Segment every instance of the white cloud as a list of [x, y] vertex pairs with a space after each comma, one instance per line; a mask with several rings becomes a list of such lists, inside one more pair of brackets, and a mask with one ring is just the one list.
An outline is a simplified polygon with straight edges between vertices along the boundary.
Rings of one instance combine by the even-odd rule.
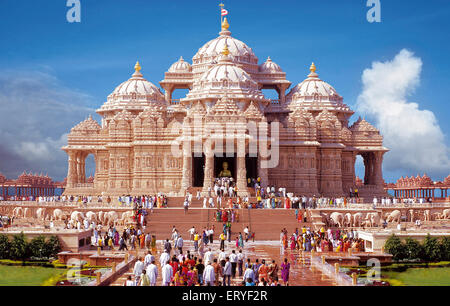
[[62, 180], [67, 175], [67, 155], [60, 148], [67, 143], [67, 134], [71, 128], [83, 120], [90, 114], [94, 114], [95, 110], [89, 106], [92, 102], [92, 98], [88, 95], [68, 88], [60, 83], [58, 79], [49, 72], [37, 71], [0, 71], [0, 137], [2, 141], [0, 145], [0, 171], [9, 178], [15, 178], [24, 170], [39, 173], [47, 173], [56, 180]]
[[384, 137], [384, 145], [392, 151], [385, 154], [384, 168], [388, 171], [397, 172], [401, 171], [405, 174], [427, 173], [433, 178], [440, 179], [450, 173], [450, 150], [445, 143], [445, 137], [432, 111], [419, 109], [419, 103], [408, 101], [408, 97], [412, 94], [420, 83], [420, 75], [422, 67], [422, 60], [409, 51], [403, 48], [392, 61], [380, 62], [373, 62], [371, 68], [365, 70], [362, 75], [363, 89], [358, 98], [357, 105], [358, 112], [365, 114], [370, 118], [375, 120], [376, 125]]

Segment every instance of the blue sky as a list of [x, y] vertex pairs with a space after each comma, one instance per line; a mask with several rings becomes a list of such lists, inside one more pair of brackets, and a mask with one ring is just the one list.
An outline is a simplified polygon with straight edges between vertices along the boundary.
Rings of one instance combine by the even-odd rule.
[[[218, 0], [171, 1], [137, 0], [81, 0], [82, 12], [81, 23], [68, 23], [66, 19], [66, 0], [1, 0], [0, 5], [0, 75], [6, 84], [18, 84], [15, 78], [25, 83], [35, 77], [41, 81], [36, 86], [41, 93], [48, 81], [55, 102], [67, 103], [80, 107], [63, 122], [54, 122], [55, 128], [49, 125], [36, 136], [46, 141], [64, 141], [60, 136], [104, 103], [108, 94], [119, 84], [130, 77], [136, 60], [140, 60], [145, 78], [156, 84], [162, 80], [165, 71], [181, 56], [190, 61], [192, 57], [203, 44], [217, 36], [220, 29]], [[294, 85], [304, 80], [312, 60], [316, 63], [320, 77], [334, 86], [349, 106], [356, 110], [357, 99], [363, 88], [361, 78], [364, 70], [370, 68], [374, 61], [390, 61], [403, 49], [407, 49], [423, 61], [419, 85], [408, 94], [408, 101], [416, 102], [420, 108], [433, 112], [449, 146], [450, 114], [448, 88], [450, 81], [450, 0], [415, 1], [399, 0], [381, 0], [381, 23], [369, 23], [366, 19], [366, 0], [279, 1], [225, 0], [232, 35], [250, 46], [262, 62], [269, 56], [287, 73], [287, 77]], [[59, 166], [41, 170], [32, 159], [7, 165], [0, 161], [0, 172], [12, 175], [25, 169], [48, 172], [58, 179], [64, 177], [66, 169], [63, 152], [58, 152], [60, 159], [50, 162]], [[384, 169], [386, 180], [391, 181], [402, 174], [415, 175], [420, 169]], [[435, 179], [442, 179], [450, 169], [444, 167], [444, 171], [434, 171]], [[30, 93], [25, 98], [32, 104], [34, 95]], [[37, 118], [46, 118], [36, 107]], [[54, 153], [41, 147], [40, 154]], [[0, 81], [0, 93], [8, 88]], [[3, 114], [8, 106], [5, 101], [1, 106]], [[45, 95], [35, 102], [46, 103]], [[14, 128], [7, 133], [14, 139]], [[58, 114], [54, 113], [52, 118], [58, 121]], [[24, 91], [35, 87], [24, 86]], [[33, 118], [31, 114], [26, 114], [25, 118]], [[16, 117], [21, 118], [20, 110]]]

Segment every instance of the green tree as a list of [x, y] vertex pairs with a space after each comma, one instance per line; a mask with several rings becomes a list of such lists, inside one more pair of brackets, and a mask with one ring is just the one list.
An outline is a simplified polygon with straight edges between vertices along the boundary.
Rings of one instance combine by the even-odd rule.
[[442, 256], [441, 257], [442, 252], [441, 245], [436, 237], [431, 237], [429, 233], [424, 241], [423, 245], [424, 253], [424, 259], [428, 261], [438, 261], [440, 260]]
[[405, 244], [406, 258], [413, 260], [414, 259], [422, 259], [424, 254], [422, 245], [416, 240], [409, 237], [407, 238], [406, 239]]
[[60, 242], [57, 236], [51, 236], [47, 242], [46, 241], [45, 249], [45, 253], [46, 257], [55, 257], [62, 249], [61, 243]]
[[0, 234], [0, 259], [8, 259], [10, 255], [10, 251], [11, 245], [9, 239], [6, 235], [2, 234]]
[[29, 243], [29, 247], [30, 255], [34, 257], [39, 258], [48, 257], [46, 253], [47, 245], [47, 243], [44, 236], [41, 235], [36, 237]]
[[394, 234], [388, 238], [385, 244], [385, 250], [389, 253], [393, 255], [393, 259], [397, 261], [403, 259], [407, 257], [405, 244]]
[[446, 236], [448, 237], [442, 237], [441, 241], [440, 242], [441, 246], [442, 256], [441, 260], [450, 261], [450, 237]]
[[23, 260], [23, 261], [28, 258], [29, 258], [30, 253], [29, 252], [29, 247], [25, 236], [23, 232], [19, 233], [21, 234], [14, 235], [12, 241], [11, 240], [10, 253], [10, 257], [15, 260]]

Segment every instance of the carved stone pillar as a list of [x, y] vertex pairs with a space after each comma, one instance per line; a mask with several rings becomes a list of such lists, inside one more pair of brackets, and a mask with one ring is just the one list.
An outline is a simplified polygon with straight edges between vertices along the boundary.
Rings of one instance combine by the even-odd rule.
[[213, 185], [214, 173], [214, 154], [210, 148], [207, 148], [204, 153], [205, 153], [205, 163], [204, 178], [203, 189], [203, 193], [206, 194], [208, 193], [208, 189], [210, 186], [212, 190]]
[[382, 168], [383, 154], [385, 153], [381, 152], [374, 152], [373, 155], [373, 184], [375, 185], [382, 186], [383, 184]]
[[68, 159], [68, 169], [67, 182], [70, 187], [72, 187], [76, 184], [78, 179], [77, 176], [77, 167], [76, 152], [72, 151], [69, 151], [68, 154], [69, 158]]
[[192, 154], [190, 150], [187, 145], [183, 145], [183, 172], [181, 187], [181, 191], [179, 192], [183, 192], [187, 190], [188, 188], [192, 186]]
[[245, 151], [245, 143], [239, 143], [238, 145], [237, 160], [237, 169], [236, 182], [237, 192], [239, 196], [244, 196], [248, 195], [247, 185], [246, 174]]
[[261, 163], [262, 165], [263, 158], [258, 153], [258, 176], [259, 176], [261, 180], [260, 184], [261, 188], [265, 188], [269, 185], [268, 178], [268, 169], [266, 168], [262, 168]]

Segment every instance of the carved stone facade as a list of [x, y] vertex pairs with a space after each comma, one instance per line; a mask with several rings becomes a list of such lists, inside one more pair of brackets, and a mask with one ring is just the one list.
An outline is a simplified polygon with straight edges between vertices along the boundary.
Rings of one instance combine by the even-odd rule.
[[[355, 185], [355, 163], [357, 155], [362, 155], [366, 169], [364, 183], [371, 194], [384, 194], [382, 174], [382, 155], [388, 151], [382, 144], [383, 139], [378, 130], [361, 118], [349, 127], [349, 120], [353, 113], [333, 87], [318, 78], [314, 64], [308, 77], [285, 94], [291, 84], [280, 67], [270, 59], [260, 65], [251, 48], [231, 36], [226, 18], [220, 35], [203, 46], [194, 57], [192, 65], [182, 59], [172, 65], [160, 85], [165, 89], [165, 95], [154, 85], [143, 78], [139, 62], [135, 67], [135, 72], [130, 79], [117, 87], [97, 113], [102, 116], [101, 126], [90, 117], [72, 129], [68, 137], [68, 145], [63, 148], [69, 156], [66, 194], [150, 194], [161, 192], [171, 195], [182, 195], [190, 187], [201, 187], [205, 194], [211, 186], [222, 161], [231, 161], [239, 195], [248, 194], [247, 179], [260, 177], [262, 186], [284, 187], [297, 194], [339, 196], [347, 194]], [[89, 154], [95, 155], [96, 169], [94, 183], [87, 182], [85, 172], [85, 160]], [[172, 100], [173, 90], [182, 88], [190, 90], [184, 99]], [[269, 100], [263, 94], [261, 89], [274, 89], [278, 94], [278, 100]]]

